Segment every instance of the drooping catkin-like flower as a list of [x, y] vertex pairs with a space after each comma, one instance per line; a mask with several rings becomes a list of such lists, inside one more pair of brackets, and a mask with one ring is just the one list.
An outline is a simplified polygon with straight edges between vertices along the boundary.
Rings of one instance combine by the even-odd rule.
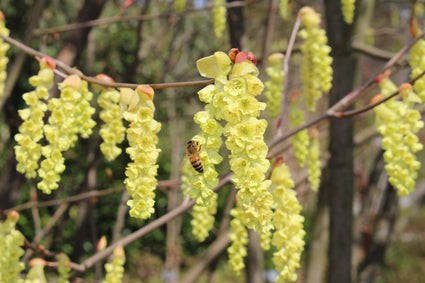
[[122, 282], [123, 278], [124, 270], [124, 266], [126, 258], [125, 259], [125, 254], [124, 250], [122, 246], [119, 246], [114, 249], [113, 256], [113, 261], [110, 263], [106, 263], [105, 265], [105, 269], [106, 273], [105, 280], [102, 282], [109, 283], [118, 283]]
[[304, 239], [305, 232], [303, 228], [304, 217], [300, 213], [302, 208], [297, 199], [296, 193], [293, 189], [294, 183], [290, 175], [289, 168], [281, 161], [277, 161], [271, 175], [274, 206], [275, 210], [273, 219], [273, 223], [276, 229], [273, 234], [272, 243], [275, 247], [277, 251], [273, 255], [273, 262], [279, 274], [275, 282], [291, 282], [297, 279], [296, 269], [300, 267], [300, 262], [301, 256], [304, 246]]
[[68, 256], [64, 253], [60, 253], [58, 257], [58, 275], [59, 273], [58, 279], [58, 283], [69, 283], [69, 274], [71, 269], [70, 266], [70, 262], [71, 262]]
[[[6, 68], [9, 61], [9, 59], [6, 55], [7, 50], [10, 48], [10, 45], [2, 39], [0, 37], [0, 98], [4, 95], [4, 91], [5, 83], [7, 76]], [[5, 19], [4, 15], [0, 9], [0, 34], [5, 36], [9, 36], [9, 29], [6, 27], [5, 23]]]
[[226, 25], [226, 9], [223, 5], [226, 3], [225, 0], [213, 0], [213, 3], [214, 7], [212, 8], [213, 18], [214, 31], [217, 38], [221, 38], [223, 35], [224, 30]]
[[[424, 127], [424, 123], [421, 119], [420, 113], [413, 107], [415, 103], [420, 102], [420, 99], [413, 93], [411, 84], [404, 84], [400, 87], [399, 92], [402, 97], [402, 101], [391, 99], [381, 104], [374, 108], [376, 115], [376, 126], [378, 131], [382, 136], [382, 147], [385, 151], [384, 154], [385, 168], [389, 176], [389, 182], [398, 190], [398, 195], [406, 195], [414, 190], [419, 169], [421, 164], [417, 159], [415, 153], [423, 149], [423, 146], [416, 135], [419, 130]], [[381, 88], [393, 85], [388, 78], [383, 78], [380, 83]], [[382, 94], [374, 97], [371, 102], [379, 101], [386, 96]], [[385, 88], [380, 90], [384, 92]]]
[[195, 114], [194, 119], [195, 122], [200, 125], [201, 131], [191, 140], [198, 142], [198, 152], [188, 158], [192, 158], [199, 159], [203, 168], [203, 172], [197, 172], [193, 169], [194, 174], [190, 175], [189, 180], [192, 185], [192, 190], [189, 191], [189, 196], [194, 199], [197, 199], [199, 205], [210, 206], [210, 200], [215, 193], [211, 189], [218, 185], [218, 174], [214, 166], [218, 164], [222, 161], [222, 157], [218, 153], [222, 143], [221, 134], [222, 136], [223, 128], [214, 117], [216, 110], [212, 103], [213, 99], [217, 93], [217, 86], [210, 85], [200, 90], [198, 93], [200, 100], [206, 103], [205, 110]]
[[48, 122], [43, 128], [46, 139], [49, 144], [42, 147], [42, 154], [45, 158], [41, 163], [40, 169], [38, 170], [38, 174], [42, 179], [37, 185], [40, 190], [47, 194], [58, 188], [58, 183], [60, 180], [60, 175], [65, 169], [64, 158], [62, 153], [73, 147], [78, 138], [77, 133], [86, 139], [91, 133], [96, 123], [90, 118], [96, 110], [88, 103], [92, 98], [92, 94], [88, 89], [88, 83], [76, 75], [71, 75], [59, 84], [60, 94], [60, 98], [54, 98], [49, 100], [48, 105], [48, 109], [51, 113]]
[[30, 267], [31, 266], [30, 270], [29, 270], [26, 278], [25, 283], [47, 283], [47, 281], [45, 275], [44, 268], [47, 264], [47, 263], [44, 259], [40, 258], [33, 258], [29, 263]]
[[24, 254], [24, 250], [20, 247], [24, 242], [24, 237], [21, 232], [15, 229], [16, 224], [19, 218], [19, 214], [15, 211], [8, 212], [7, 218], [4, 222], [0, 221], [0, 245], [1, 249], [0, 256], [0, 282], [23, 282], [23, 280], [19, 278], [19, 274], [25, 267], [24, 263], [20, 262], [20, 257]]
[[246, 227], [245, 223], [243, 223], [243, 219], [245, 219], [245, 214], [242, 208], [237, 206], [231, 210], [231, 214], [234, 218], [230, 221], [231, 229], [231, 233], [229, 236], [231, 243], [227, 250], [229, 258], [229, 263], [230, 265], [237, 275], [239, 275], [241, 270], [245, 267], [244, 260], [247, 254], [248, 233]]
[[272, 198], [268, 188], [270, 184], [265, 178], [265, 173], [269, 167], [269, 162], [266, 158], [268, 150], [263, 138], [264, 133], [267, 126], [267, 121], [258, 119], [261, 110], [265, 110], [265, 104], [258, 101], [255, 97], [261, 93], [264, 86], [258, 78], [258, 70], [254, 64], [256, 60], [252, 53], [235, 51], [235, 55], [231, 52], [234, 63], [229, 81], [226, 76], [230, 73], [232, 59], [223, 52], [217, 52], [213, 55], [197, 61], [197, 66], [202, 76], [213, 78], [222, 85], [213, 100], [216, 119], [222, 119], [228, 122], [223, 131], [226, 138], [226, 147], [231, 151], [230, 160], [231, 170], [235, 173], [232, 177], [232, 181], [239, 190], [238, 195], [239, 204], [245, 213], [245, 223], [247, 227], [257, 230], [261, 229], [265, 231], [272, 229], [271, 221], [272, 213], [271, 208]]
[[355, 7], [355, 0], [341, 0], [341, 9], [344, 21], [348, 24], [352, 24], [353, 22]]
[[298, 34], [304, 41], [300, 49], [302, 54], [301, 77], [303, 96], [305, 97], [307, 107], [310, 111], [314, 111], [316, 107], [316, 101], [322, 96], [322, 92], [326, 92], [330, 91], [333, 72], [331, 65], [333, 60], [329, 55], [331, 49], [327, 44], [327, 39], [325, 31], [320, 26], [321, 20], [319, 14], [314, 11], [311, 7], [304, 7], [299, 11], [299, 15], [301, 18], [301, 26], [303, 27]]
[[315, 128], [310, 129], [310, 145], [308, 151], [307, 161], [308, 165], [308, 179], [310, 186], [313, 191], [317, 191], [319, 187], [320, 183], [321, 171], [320, 152], [319, 131]]
[[175, 8], [176, 12], [180, 12], [185, 10], [186, 8], [186, 0], [175, 0], [174, 3]]
[[[105, 157], [109, 161], [114, 160], [123, 151], [117, 145], [123, 141], [125, 137], [125, 129], [120, 112], [120, 108], [119, 104], [120, 98], [120, 92], [115, 89], [101, 87], [100, 93], [97, 99], [98, 104], [102, 109], [99, 114], [100, 119], [104, 122], [101, 126], [99, 133], [103, 140], [100, 146], [100, 148]], [[96, 76], [99, 79], [113, 82], [113, 79], [103, 74]]]
[[209, 231], [213, 228], [215, 219], [214, 215], [216, 214], [217, 210], [217, 194], [213, 194], [209, 202], [208, 206], [201, 204], [196, 203], [192, 210], [191, 214], [193, 218], [191, 221], [192, 233], [199, 242], [203, 242], [207, 238]]
[[286, 19], [289, 17], [289, 9], [288, 0], [280, 0], [279, 3], [279, 11], [281, 18], [285, 20]]
[[245, 213], [245, 223], [247, 227], [258, 231], [262, 230], [266, 231], [272, 228], [271, 221], [272, 213], [271, 209], [272, 197], [268, 189], [270, 185], [269, 180], [265, 180], [265, 174], [268, 169], [270, 164], [266, 157], [268, 148], [264, 141], [264, 133], [267, 126], [267, 121], [262, 119], [258, 119], [261, 110], [265, 110], [265, 105], [254, 98], [261, 93], [263, 89], [263, 84], [258, 78], [258, 71], [253, 62], [246, 60], [236, 62], [232, 70], [230, 79], [224, 86], [224, 90], [225, 100], [227, 105], [223, 107], [224, 118], [227, 122], [223, 132], [226, 137], [226, 147], [231, 151], [231, 155], [229, 156], [231, 169], [235, 174], [231, 177], [233, 182], [238, 190], [238, 198], [239, 204]]
[[283, 65], [284, 55], [280, 53], [274, 53], [268, 57], [268, 61], [269, 67], [266, 68], [266, 72], [270, 78], [265, 84], [266, 90], [264, 93], [267, 99], [267, 105], [269, 112], [270, 117], [275, 118], [280, 114], [282, 106], [284, 86], [284, 76]]
[[43, 137], [43, 129], [44, 123], [43, 119], [48, 105], [43, 101], [48, 99], [49, 95], [48, 91], [53, 85], [54, 74], [52, 69], [54, 65], [48, 64], [46, 58], [40, 60], [40, 70], [36, 76], [30, 77], [29, 81], [31, 85], [35, 87], [35, 90], [24, 94], [23, 98], [28, 106], [26, 109], [20, 110], [18, 112], [23, 121], [22, 125], [19, 128], [19, 133], [15, 135], [15, 139], [18, 144], [14, 148], [17, 161], [17, 170], [25, 175], [29, 179], [37, 176], [38, 162], [41, 156], [42, 147], [39, 142]]
[[[307, 128], [295, 133], [291, 140], [293, 147], [293, 153], [300, 167], [304, 167], [309, 152], [308, 148], [309, 144], [309, 137]], [[295, 128], [303, 124], [305, 119], [304, 117], [305, 115], [304, 111], [300, 108], [299, 97], [296, 95], [291, 97], [289, 105], [289, 115], [291, 123]]]
[[[414, 78], [421, 74], [424, 70], [425, 62], [425, 39], [420, 39], [411, 47], [409, 57], [409, 64], [412, 70], [410, 76], [412, 78]], [[425, 105], [425, 76], [423, 76], [414, 81], [413, 88], [415, 92], [420, 98]], [[413, 37], [417, 37], [421, 32], [417, 26], [417, 22], [415, 20], [416, 25], [411, 26], [411, 33]]]
[[136, 91], [126, 88], [121, 88], [121, 94], [120, 103], [128, 106], [126, 110], [123, 114], [124, 119], [130, 122], [129, 128], [127, 130], [127, 139], [130, 146], [125, 150], [133, 162], [129, 163], [125, 171], [126, 176], [125, 183], [129, 194], [131, 198], [127, 203], [130, 208], [130, 216], [143, 219], [149, 218], [154, 211], [154, 201], [155, 195], [154, 191], [157, 184], [156, 178], [158, 165], [156, 165], [157, 160], [160, 150], [156, 146], [158, 142], [157, 134], [161, 128], [161, 124], [154, 120], [154, 115], [155, 107], [153, 103], [153, 99], [154, 91], [149, 85], [141, 85], [136, 88]]

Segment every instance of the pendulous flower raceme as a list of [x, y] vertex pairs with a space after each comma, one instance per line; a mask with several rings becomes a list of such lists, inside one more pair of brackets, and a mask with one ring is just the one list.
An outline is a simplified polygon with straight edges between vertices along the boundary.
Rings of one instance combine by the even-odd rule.
[[213, 15], [213, 19], [214, 31], [217, 38], [221, 38], [223, 35], [224, 30], [226, 25], [226, 9], [223, 5], [226, 3], [225, 0], [213, 0], [213, 4], [214, 6], [212, 10]]
[[200, 125], [201, 130], [192, 140], [197, 141], [200, 147], [197, 156], [203, 167], [203, 173], [197, 172], [192, 168], [191, 170], [192, 174], [186, 174], [188, 180], [192, 185], [192, 189], [187, 193], [190, 197], [197, 200], [196, 204], [192, 212], [193, 219], [191, 223], [193, 228], [193, 233], [199, 241], [203, 241], [208, 234], [209, 230], [213, 227], [217, 204], [217, 195], [211, 190], [217, 186], [219, 181], [217, 172], [215, 168], [223, 159], [218, 153], [222, 144], [221, 136], [223, 133], [223, 128], [220, 123], [216, 120], [216, 115], [220, 116], [221, 108], [215, 103], [223, 98], [223, 82], [227, 81], [226, 76], [230, 70], [230, 66], [231, 62], [227, 55], [221, 52], [216, 52], [216, 54], [206, 59], [201, 59], [196, 63], [201, 65], [211, 59], [221, 61], [222, 67], [220, 74], [222, 80], [218, 79], [214, 85], [209, 85], [205, 87], [198, 92], [199, 99], [206, 104], [203, 111], [196, 113], [194, 117], [194, 122]]
[[271, 209], [272, 199], [269, 189], [270, 181], [265, 179], [265, 174], [270, 164], [266, 157], [268, 150], [267, 146], [264, 142], [263, 137], [267, 124], [265, 120], [257, 118], [266, 105], [258, 101], [255, 97], [261, 93], [264, 86], [258, 78], [258, 70], [254, 64], [256, 60], [253, 54], [248, 52], [242, 52], [232, 49], [229, 56], [222, 52], [217, 52], [212, 56], [198, 60], [197, 66], [202, 76], [216, 79], [216, 85], [219, 89], [218, 93], [214, 96], [213, 103], [216, 119], [224, 119], [227, 123], [224, 128], [223, 133], [226, 138], [226, 146], [230, 151], [230, 163], [231, 169], [234, 173], [232, 180], [238, 190], [238, 202], [244, 214], [244, 223], [249, 228], [266, 231], [272, 229], [271, 221], [272, 213]]
[[1, 249], [0, 258], [0, 282], [23, 282], [23, 280], [19, 278], [19, 274], [25, 267], [24, 263], [20, 261], [20, 257], [24, 254], [24, 250], [20, 247], [24, 242], [24, 237], [21, 232], [15, 229], [16, 224], [19, 218], [19, 214], [15, 211], [8, 212], [7, 218], [4, 222], [0, 220], [0, 245]]
[[[378, 131], [382, 136], [382, 147], [384, 151], [385, 168], [389, 176], [389, 182], [398, 190], [398, 195], [406, 195], [414, 190], [419, 169], [421, 164], [417, 160], [415, 153], [423, 149], [423, 145], [420, 143], [416, 134], [420, 129], [424, 127], [424, 123], [418, 110], [414, 109], [414, 105], [420, 101], [419, 97], [413, 92], [411, 84], [402, 84], [399, 89], [402, 100], [391, 99], [381, 104], [374, 108], [376, 115], [376, 126]], [[371, 102], [375, 102], [381, 100], [397, 89], [388, 77], [384, 76], [380, 78], [379, 84], [381, 88], [382, 94], [375, 96]]]
[[213, 194], [209, 202], [208, 207], [202, 204], [196, 203], [193, 208], [191, 214], [193, 218], [191, 221], [192, 233], [199, 242], [203, 242], [208, 235], [210, 230], [213, 228], [215, 220], [214, 216], [217, 211], [217, 194]]
[[70, 265], [71, 262], [68, 256], [64, 253], [60, 253], [58, 256], [58, 283], [69, 283], [69, 278], [71, 269], [69, 265]]
[[[120, 112], [120, 108], [119, 104], [120, 98], [120, 92], [115, 89], [100, 87], [100, 93], [97, 99], [98, 104], [102, 109], [99, 114], [100, 119], [104, 122], [101, 126], [99, 133], [103, 140], [100, 148], [105, 157], [108, 161], [112, 161], [123, 151], [117, 145], [123, 141], [125, 137], [125, 129]], [[97, 78], [106, 81], [113, 82], [113, 79], [101, 73]]]
[[354, 23], [353, 22], [354, 15], [355, 9], [355, 0], [341, 0], [341, 9], [345, 23], [350, 24]]
[[284, 76], [283, 65], [284, 55], [280, 53], [274, 53], [268, 57], [268, 61], [269, 67], [266, 68], [266, 72], [270, 78], [265, 84], [266, 90], [264, 93], [267, 99], [267, 105], [269, 112], [270, 117], [274, 118], [278, 116], [281, 111], [281, 107], [283, 99], [284, 83]]
[[29, 179], [37, 176], [38, 163], [42, 153], [42, 146], [40, 142], [44, 135], [44, 122], [43, 120], [47, 106], [44, 100], [47, 100], [49, 96], [49, 90], [53, 85], [54, 74], [52, 68], [54, 65], [49, 64], [50, 59], [45, 58], [39, 61], [40, 70], [36, 76], [32, 76], [29, 80], [30, 84], [35, 87], [35, 90], [24, 94], [23, 98], [28, 106], [27, 108], [18, 111], [20, 117], [22, 118], [23, 122], [19, 128], [19, 133], [15, 135], [15, 139], [18, 144], [14, 148], [17, 161], [17, 170], [25, 175], [25, 177]]
[[[9, 61], [8, 57], [6, 55], [7, 50], [10, 48], [10, 45], [2, 39], [0, 37], [0, 97], [4, 96], [4, 91], [5, 83], [7, 76], [6, 70], [7, 64]], [[1, 10], [0, 11], [0, 34], [5, 36], [9, 36], [9, 31], [5, 24], [5, 18]]]
[[297, 278], [296, 269], [300, 267], [300, 261], [302, 252], [305, 244], [303, 239], [305, 234], [303, 227], [304, 218], [300, 213], [302, 208], [297, 199], [296, 193], [293, 189], [294, 183], [290, 175], [289, 168], [284, 164], [282, 159], [278, 159], [274, 166], [271, 176], [272, 184], [271, 189], [273, 192], [274, 211], [273, 224], [276, 230], [273, 233], [272, 243], [276, 250], [273, 255], [273, 262], [279, 274], [275, 282], [282, 282], [295, 281]]
[[280, 0], [279, 3], [279, 13], [282, 19], [286, 20], [289, 16], [289, 5], [288, 0]]
[[301, 17], [301, 26], [303, 27], [298, 34], [304, 41], [300, 48], [302, 54], [301, 77], [303, 96], [305, 97], [307, 107], [310, 111], [314, 111], [316, 108], [316, 101], [322, 96], [322, 92], [327, 92], [330, 90], [331, 86], [333, 71], [331, 65], [333, 60], [329, 55], [331, 49], [327, 44], [327, 39], [325, 31], [320, 26], [321, 20], [319, 14], [314, 11], [311, 7], [304, 7], [299, 12], [299, 17]]
[[106, 270], [105, 280], [102, 282], [109, 283], [115, 283], [122, 282], [123, 278], [124, 270], [125, 259], [126, 261], [124, 249], [122, 246], [119, 246], [114, 249], [112, 262], [108, 263], [105, 264], [105, 272]]
[[[422, 38], [415, 43], [410, 50], [409, 59], [409, 64], [412, 69], [410, 76], [412, 78], [414, 78], [421, 74], [424, 70], [425, 62], [425, 40]], [[413, 85], [413, 89], [420, 98], [425, 105], [425, 76], [421, 76], [423, 77], [418, 78]], [[413, 37], [419, 36], [421, 32], [416, 25], [412, 25], [410, 30]]]
[[[293, 147], [293, 153], [300, 167], [304, 167], [308, 157], [309, 151], [308, 147], [310, 142], [307, 128], [295, 133], [291, 140]], [[305, 119], [305, 115], [304, 111], [300, 108], [299, 97], [297, 92], [296, 94], [292, 95], [290, 99], [289, 106], [289, 115], [291, 123], [294, 127], [299, 126], [303, 124]]]
[[49, 143], [42, 147], [42, 154], [45, 158], [41, 163], [40, 169], [38, 170], [38, 174], [42, 179], [37, 185], [40, 190], [47, 194], [58, 188], [58, 183], [60, 180], [60, 175], [65, 169], [64, 158], [62, 153], [73, 147], [78, 138], [77, 134], [84, 138], [88, 138], [92, 130], [96, 123], [91, 118], [95, 110], [90, 104], [93, 95], [88, 89], [88, 83], [76, 75], [71, 75], [59, 84], [60, 94], [60, 98], [53, 98], [49, 100], [47, 108], [51, 113], [48, 122], [43, 128], [46, 139]]
[[238, 276], [241, 270], [245, 267], [244, 260], [247, 254], [248, 233], [244, 223], [245, 215], [244, 210], [238, 206], [233, 208], [230, 213], [233, 217], [230, 223], [232, 232], [229, 236], [231, 243], [227, 250], [229, 255], [229, 264]]
[[34, 258], [29, 261], [30, 268], [31, 267], [28, 272], [26, 279], [24, 282], [27, 283], [46, 283], [47, 281], [45, 274], [44, 268], [46, 267], [47, 263], [44, 259], [40, 258]]
[[143, 219], [149, 218], [154, 211], [154, 201], [155, 195], [154, 191], [157, 184], [156, 178], [158, 165], [156, 164], [160, 149], [156, 148], [158, 141], [157, 134], [161, 128], [161, 124], [154, 120], [154, 114], [155, 108], [153, 101], [154, 91], [149, 85], [140, 85], [134, 90], [127, 88], [120, 89], [120, 102], [125, 110], [123, 113], [123, 118], [131, 123], [127, 131], [127, 139], [130, 146], [125, 150], [133, 162], [129, 163], [125, 171], [126, 176], [125, 183], [129, 194], [131, 198], [127, 203], [130, 208], [130, 216]]
[[315, 128], [310, 129], [310, 145], [308, 151], [307, 161], [308, 165], [308, 179], [310, 186], [313, 191], [317, 191], [319, 187], [320, 183], [321, 171], [320, 152], [319, 131]]

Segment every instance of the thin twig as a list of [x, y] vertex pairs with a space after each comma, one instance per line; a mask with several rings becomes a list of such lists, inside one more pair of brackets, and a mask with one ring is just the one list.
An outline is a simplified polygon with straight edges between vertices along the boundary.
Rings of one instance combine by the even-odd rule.
[[[60, 218], [69, 206], [67, 203], [62, 203], [59, 207], [55, 212], [53, 216], [51, 217], [49, 221], [42, 230], [42, 231], [38, 232], [34, 238], [33, 237], [32, 245], [36, 246], [51, 229]], [[27, 261], [32, 255], [34, 250], [28, 249], [24, 255], [21, 260], [24, 262], [28, 262]]]
[[[85, 22], [74, 23], [52, 28], [42, 29], [38, 29], [34, 31], [35, 36], [47, 34], [63, 32], [77, 29], [81, 29], [89, 27], [109, 24], [117, 22], [142, 21], [151, 20], [159, 18], [169, 18], [175, 16], [182, 16], [186, 15], [190, 13], [196, 13], [208, 10], [210, 10], [217, 6], [212, 5], [208, 5], [204, 7], [196, 9], [188, 9], [184, 11], [178, 12], [170, 12], [158, 14], [129, 16], [116, 16], [112, 17], [93, 20]], [[237, 7], [250, 6], [255, 4], [259, 0], [254, 0], [252, 1], [237, 1], [220, 5], [216, 5], [221, 6], [228, 8], [233, 8]]]
[[[61, 69], [68, 75], [76, 75], [80, 77], [90, 83], [106, 87], [117, 88], [130, 88], [135, 89], [141, 84], [135, 84], [116, 82], [118, 83], [107, 82], [97, 79], [98, 78], [83, 75], [61, 61], [56, 59], [52, 58], [55, 62], [57, 67]], [[214, 83], [214, 79], [210, 79], [210, 80], [183, 82], [168, 83], [148, 84], [150, 86], [155, 89], [172, 88], [184, 87], [201, 86], [205, 86]], [[9, 43], [29, 54], [35, 57], [43, 58], [49, 56], [32, 48], [10, 37], [6, 36], [0, 34], [0, 38]], [[65, 77], [63, 73], [58, 73]]]
[[[365, 94], [367, 89], [372, 86], [375, 82], [375, 76], [365, 83], [359, 88], [355, 91], [351, 92], [328, 109], [323, 113], [309, 121], [300, 126], [293, 129], [285, 133], [277, 134], [275, 136], [269, 143], [269, 149], [275, 146], [279, 143], [288, 138], [294, 134], [302, 130], [322, 121], [323, 120], [331, 118], [338, 118], [347, 117], [346, 114], [350, 115], [350, 113], [341, 114], [341, 110], [342, 111], [350, 106], [357, 100]], [[382, 73], [394, 66], [397, 61], [419, 40], [425, 36], [425, 30], [421, 35], [413, 39], [398, 52], [396, 54], [389, 62], [388, 61], [378, 74]], [[412, 83], [424, 75], [424, 72], [418, 76], [414, 78], [411, 82]], [[369, 106], [368, 105], [363, 112], [368, 110], [374, 107]], [[359, 113], [355, 113], [351, 115], [358, 114]]]
[[[374, 103], [368, 105], [359, 109], [342, 112], [336, 112], [333, 117], [340, 118], [344, 118], [353, 116], [358, 115], [365, 112], [370, 110], [396, 96], [399, 94], [399, 90], [398, 90], [393, 93], [387, 97]], [[417, 80], [425, 75], [425, 70], [411, 80], [410, 79], [409, 84], [413, 85], [416, 80], [417, 82]]]
[[[59, 199], [36, 203], [32, 201], [4, 210], [5, 214], [13, 210], [18, 211], [29, 209], [33, 207], [38, 207], [38, 208], [42, 207], [57, 206], [63, 203], [71, 203], [76, 202], [90, 198], [95, 197], [99, 197], [122, 192], [126, 189], [123, 187], [118, 188], [96, 191], [91, 191], [83, 193], [63, 199]], [[180, 182], [176, 180], [170, 180], [167, 180], [158, 182], [157, 188], [176, 186]]]
[[283, 99], [281, 114], [279, 121], [279, 126], [277, 130], [277, 136], [282, 134], [284, 122], [286, 118], [287, 113], [289, 104], [288, 87], [289, 77], [288, 79], [289, 73], [289, 63], [296, 38], [301, 22], [301, 18], [302, 17], [298, 16], [293, 27], [288, 45], [285, 56], [283, 64], [283, 70], [285, 78], [284, 82]]
[[[87, 259], [76, 268], [73, 268], [79, 271], [84, 271], [90, 268], [97, 262], [104, 259], [110, 255], [117, 246], [121, 246], [125, 247], [136, 240], [160, 227], [165, 224], [172, 219], [180, 215], [191, 208], [195, 204], [195, 200], [184, 201], [184, 202], [174, 209], [170, 211], [154, 221], [146, 225], [133, 233], [118, 241], [112, 244], [102, 251], [99, 252]], [[223, 177], [217, 186], [212, 191], [218, 191], [226, 185], [231, 180], [230, 178], [231, 174], [227, 174], [227, 175]]]

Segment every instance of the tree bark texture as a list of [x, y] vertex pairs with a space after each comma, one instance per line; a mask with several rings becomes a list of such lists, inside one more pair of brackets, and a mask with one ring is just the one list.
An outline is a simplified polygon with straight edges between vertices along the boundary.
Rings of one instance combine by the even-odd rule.
[[[354, 147], [353, 136], [353, 118], [344, 118], [330, 120], [330, 143], [329, 147], [330, 157], [327, 177], [325, 181], [325, 188], [329, 190], [330, 220], [329, 255], [328, 283], [351, 283], [352, 228], [353, 218], [352, 212], [353, 206], [354, 171], [353, 173], [353, 151]], [[352, 90], [355, 71], [355, 61], [350, 49], [351, 31], [351, 27], [346, 25], [343, 20], [341, 12], [340, 0], [325, 0], [327, 32], [329, 43], [332, 49], [331, 55], [334, 59], [333, 64], [333, 86], [329, 94], [329, 100], [330, 106], [334, 104]]]
[[[231, 47], [233, 48], [237, 48], [241, 49], [242, 48], [241, 44], [241, 40], [244, 33], [244, 22], [243, 7], [233, 7], [235, 8], [231, 8], [227, 9], [227, 19], [229, 30]], [[227, 4], [235, 1], [237, 0], [227, 0]]]
[[[78, 59], [84, 49], [86, 45], [89, 33], [92, 27], [86, 27], [81, 29], [76, 29], [70, 32], [67, 38], [65, 39], [57, 57], [61, 61], [68, 65], [73, 65], [76, 59]], [[98, 18], [102, 10], [106, 0], [85, 0], [83, 5], [79, 11], [78, 16], [76, 22], [84, 22], [96, 19]]]

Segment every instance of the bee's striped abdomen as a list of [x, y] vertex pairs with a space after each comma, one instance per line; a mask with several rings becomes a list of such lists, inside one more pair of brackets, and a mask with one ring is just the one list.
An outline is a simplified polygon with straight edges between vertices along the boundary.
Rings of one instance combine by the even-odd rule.
[[190, 159], [190, 161], [193, 167], [197, 172], [202, 173], [204, 172], [202, 163], [201, 162], [199, 158], [195, 156], [192, 156]]

